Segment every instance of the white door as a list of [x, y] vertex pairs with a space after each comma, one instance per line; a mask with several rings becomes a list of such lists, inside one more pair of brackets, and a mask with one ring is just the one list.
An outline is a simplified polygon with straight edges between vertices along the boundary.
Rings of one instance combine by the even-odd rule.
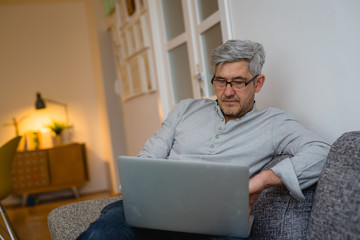
[[228, 39], [229, 35], [226, 29], [225, 5], [228, 1], [216, 0], [157, 0], [157, 6], [152, 12], [152, 18], [156, 13], [157, 23], [152, 24], [153, 35], [155, 52], [158, 71], [163, 71], [163, 75], [158, 75], [159, 88], [164, 115], [166, 115], [170, 109], [182, 99], [191, 98], [211, 97], [214, 93], [210, 82], [212, 75], [212, 69], [210, 69], [210, 54], [213, 49]]

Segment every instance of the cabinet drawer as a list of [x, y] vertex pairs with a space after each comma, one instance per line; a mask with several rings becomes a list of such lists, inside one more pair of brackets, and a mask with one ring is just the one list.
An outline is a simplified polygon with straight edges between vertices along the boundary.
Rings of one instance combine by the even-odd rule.
[[25, 191], [31, 189], [40, 189], [46, 187], [50, 185], [48, 170], [47, 154], [45, 150], [37, 150], [39, 151], [24, 152], [20, 152], [16, 154], [13, 165], [12, 179], [14, 192], [20, 192]]

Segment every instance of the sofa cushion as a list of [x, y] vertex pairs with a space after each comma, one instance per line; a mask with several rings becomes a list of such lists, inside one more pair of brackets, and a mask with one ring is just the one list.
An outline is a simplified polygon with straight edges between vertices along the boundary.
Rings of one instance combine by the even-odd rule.
[[333, 144], [328, 156], [327, 160], [319, 180], [307, 234], [307, 239], [359, 239], [360, 233], [360, 132], [350, 132], [344, 134]]
[[107, 205], [113, 202], [120, 200], [122, 196], [116, 196], [112, 197], [104, 198], [99, 199], [77, 202], [61, 206], [51, 211], [48, 217], [48, 226], [53, 240], [75, 239], [84, 231], [89, 227], [90, 223], [96, 220], [100, 215], [101, 210]]
[[[305, 239], [307, 226], [311, 211], [313, 200], [315, 194], [316, 184], [315, 184], [302, 191], [306, 199], [302, 201], [299, 201], [292, 197], [286, 187], [274, 187], [263, 190], [253, 208], [251, 214], [255, 217], [250, 236], [254, 239]], [[268, 164], [263, 169], [268, 169], [272, 167], [282, 160], [290, 156], [283, 155], [275, 158]]]

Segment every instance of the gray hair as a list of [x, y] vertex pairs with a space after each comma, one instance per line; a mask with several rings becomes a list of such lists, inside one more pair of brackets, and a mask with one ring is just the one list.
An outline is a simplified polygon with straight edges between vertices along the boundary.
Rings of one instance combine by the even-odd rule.
[[263, 47], [260, 43], [254, 42], [247, 40], [241, 41], [243, 40], [230, 40], [225, 43], [219, 46], [212, 52], [211, 59], [212, 64], [216, 67], [220, 67], [223, 63], [228, 62], [234, 62], [242, 60], [249, 60], [249, 69], [253, 76], [260, 74], [265, 60], [265, 52]]

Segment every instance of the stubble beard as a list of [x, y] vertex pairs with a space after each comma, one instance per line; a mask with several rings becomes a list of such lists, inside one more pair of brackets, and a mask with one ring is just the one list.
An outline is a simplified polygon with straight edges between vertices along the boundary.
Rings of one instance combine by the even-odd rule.
[[[222, 112], [224, 116], [232, 119], [240, 118], [253, 109], [254, 103], [254, 101], [253, 100], [248, 102], [248, 103], [241, 104], [240, 100], [235, 98], [222, 98], [221, 101], [220, 107]], [[234, 103], [228, 103], [226, 102], [230, 100], [236, 102]]]

